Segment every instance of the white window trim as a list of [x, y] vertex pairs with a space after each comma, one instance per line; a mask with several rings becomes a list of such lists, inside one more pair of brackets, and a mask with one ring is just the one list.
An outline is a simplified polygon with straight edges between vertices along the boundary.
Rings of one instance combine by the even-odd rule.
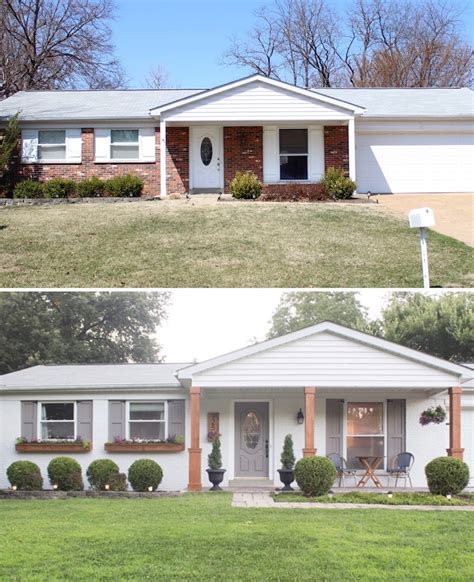
[[[39, 129], [38, 132], [37, 157], [38, 163], [58, 163], [67, 161], [67, 131], [64, 129]], [[60, 131], [64, 133], [64, 143], [50, 143], [42, 144], [39, 140], [40, 132], [47, 132], [52, 131], [58, 132]], [[43, 159], [39, 157], [40, 148], [45, 149], [56, 147], [64, 147], [64, 158], [53, 158]]]
[[[37, 440], [46, 440], [52, 442], [67, 440], [72, 442], [76, 440], [77, 436], [77, 401], [61, 400], [53, 400], [51, 401], [42, 401], [38, 402], [37, 419]], [[72, 403], [74, 407], [73, 412], [73, 421], [65, 420], [47, 421], [43, 421], [41, 416], [42, 408], [43, 404], [70, 404]], [[74, 427], [74, 439], [55, 439], [49, 438], [43, 439], [42, 434], [42, 424], [46, 422], [49, 423], [72, 422]]]
[[347, 461], [347, 440], [348, 436], [347, 427], [347, 413], [348, 403], [382, 403], [383, 425], [383, 434], [379, 435], [350, 435], [353, 436], [358, 436], [383, 437], [384, 441], [384, 453], [383, 451], [384, 459], [380, 468], [376, 470], [376, 474], [381, 474], [385, 472], [385, 467], [388, 461], [387, 456], [388, 449], [387, 436], [388, 429], [387, 408], [387, 399], [374, 399], [368, 398], [358, 398], [344, 399], [343, 414], [343, 456]]
[[[25, 165], [77, 165], [82, 163], [82, 154], [79, 159], [71, 159], [68, 155], [68, 131], [81, 129], [80, 128], [67, 126], [69, 127], [37, 127], [31, 128], [25, 127], [21, 129], [21, 146], [23, 149], [23, 131], [25, 130], [33, 132], [36, 132], [36, 145], [35, 160], [25, 160], [21, 154], [20, 164]], [[38, 159], [38, 150], [40, 146], [38, 142], [40, 131], [65, 131], [65, 158], [53, 159]], [[40, 147], [44, 147], [50, 145], [63, 145], [61, 144], [45, 144]], [[81, 155], [82, 153], [82, 133], [81, 135]]]
[[[307, 174], [308, 178], [304, 179], [291, 179], [289, 180], [280, 178], [277, 183], [283, 184], [288, 183], [311, 183], [309, 179], [310, 170], [309, 165], [310, 165], [309, 154], [310, 145], [309, 142], [309, 127], [284, 127], [279, 126], [277, 129], [277, 141], [278, 163], [278, 168], [279, 176], [281, 176], [281, 166], [280, 161], [282, 156], [291, 157], [300, 156], [305, 156], [307, 161]], [[281, 130], [292, 130], [294, 129], [302, 129], [306, 130], [307, 140], [307, 149], [306, 153], [288, 154], [282, 154], [280, 151], [280, 134]]]
[[[165, 428], [164, 433], [164, 438], [163, 442], [165, 442], [168, 437], [168, 426], [169, 422], [168, 415], [168, 400], [130, 400], [126, 402], [126, 440], [130, 440], [130, 422], [153, 423], [160, 423], [164, 424]], [[130, 404], [134, 403], [147, 404], [151, 404], [164, 403], [164, 420], [150, 420], [130, 421]]]
[[[140, 129], [135, 127], [133, 128], [111, 128], [110, 131], [109, 156], [110, 163], [126, 163], [141, 162], [140, 141]], [[138, 154], [137, 158], [112, 158], [112, 146], [130, 146], [132, 145], [137, 147]], [[137, 131], [137, 142], [112, 142], [112, 131]]]

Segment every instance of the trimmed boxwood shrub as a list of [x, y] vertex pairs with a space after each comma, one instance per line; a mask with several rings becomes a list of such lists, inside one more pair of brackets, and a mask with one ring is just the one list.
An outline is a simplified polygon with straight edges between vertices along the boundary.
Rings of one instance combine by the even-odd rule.
[[46, 198], [66, 198], [71, 195], [75, 193], [77, 185], [75, 181], [70, 179], [59, 178], [55, 178], [50, 180], [43, 183], [43, 193]]
[[40, 469], [35, 463], [28, 461], [15, 461], [7, 469], [7, 476], [11, 485], [17, 487], [17, 489], [30, 491], [41, 490], [43, 485], [43, 480]]
[[92, 489], [97, 490], [105, 490], [105, 485], [108, 484], [110, 490], [113, 490], [111, 480], [115, 476], [119, 474], [119, 467], [115, 462], [109, 459], [99, 459], [92, 462], [89, 466], [86, 473], [87, 478]]
[[345, 176], [342, 169], [338, 168], [329, 167], [326, 171], [324, 178], [320, 183], [321, 185], [327, 193], [337, 199], [346, 199], [350, 198], [356, 189], [356, 184], [349, 178]]
[[233, 197], [239, 199], [255, 199], [259, 198], [262, 192], [263, 185], [254, 173], [250, 171], [244, 173], [236, 172], [235, 176], [229, 184], [229, 189]]
[[432, 494], [444, 495], [451, 494], [456, 495], [462, 492], [469, 482], [469, 470], [468, 465], [459, 459], [451, 457], [438, 457], [429, 462], [425, 468], [425, 473], [427, 480], [429, 489]]
[[82, 181], [77, 184], [77, 192], [78, 196], [85, 198], [86, 197], [99, 197], [104, 195], [106, 184], [104, 180], [102, 180], [96, 176]]
[[57, 485], [58, 490], [67, 491], [80, 491], [84, 489], [81, 467], [79, 463], [74, 459], [67, 457], [56, 457], [50, 461], [47, 469], [48, 475], [51, 485]]
[[15, 186], [13, 194], [14, 198], [41, 198], [44, 196], [43, 189], [43, 184], [39, 182], [32, 180], [26, 180], [21, 182], [20, 182]]
[[153, 491], [157, 489], [161, 482], [163, 477], [163, 471], [159, 464], [152, 460], [148, 459], [139, 459], [130, 466], [128, 473], [128, 479], [134, 491], [142, 492], [147, 491], [150, 486]]
[[136, 175], [127, 175], [117, 176], [106, 181], [105, 189], [108, 194], [117, 197], [139, 197], [142, 192], [144, 184], [142, 179]]
[[325, 457], [316, 456], [314, 457], [308, 457], [301, 459], [296, 463], [295, 470], [295, 479], [299, 487], [305, 496], [318, 496], [327, 494], [331, 487], [337, 475], [336, 469], [333, 463]]
[[110, 491], [127, 491], [127, 477], [125, 473], [117, 473], [111, 475], [109, 481]]

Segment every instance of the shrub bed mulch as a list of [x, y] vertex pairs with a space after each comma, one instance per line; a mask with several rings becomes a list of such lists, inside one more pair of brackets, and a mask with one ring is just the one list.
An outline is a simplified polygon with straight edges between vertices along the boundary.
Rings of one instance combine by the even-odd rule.
[[332, 504], [360, 504], [377, 505], [406, 506], [469, 506], [474, 507], [474, 493], [465, 493], [455, 496], [450, 500], [441, 495], [436, 495], [426, 492], [393, 492], [391, 499], [386, 493], [375, 493], [358, 492], [336, 493], [331, 497], [327, 495], [316, 497], [306, 497], [296, 491], [295, 493], [275, 493], [272, 495], [275, 502]]
[[169, 497], [177, 497], [182, 495], [183, 493], [179, 491], [163, 491], [145, 492], [123, 491], [95, 491], [91, 490], [81, 491], [67, 491], [49, 490], [35, 491], [0, 489], [0, 499], [12, 499], [16, 500], [39, 499], [64, 499], [72, 497], [93, 498], [146, 498]]
[[118, 197], [102, 196], [104, 197], [82, 198], [75, 197], [63, 198], [0, 198], [0, 207], [5, 206], [22, 206], [45, 205], [76, 204], [85, 203], [107, 203], [130, 202], [147, 202], [161, 199], [157, 196], [127, 197]]

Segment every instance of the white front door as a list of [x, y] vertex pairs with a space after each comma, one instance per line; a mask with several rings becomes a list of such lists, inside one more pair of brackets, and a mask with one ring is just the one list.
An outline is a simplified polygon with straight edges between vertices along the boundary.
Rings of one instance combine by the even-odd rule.
[[191, 127], [190, 133], [191, 159], [191, 189], [219, 189], [223, 188], [223, 164], [222, 127], [215, 126], [205, 127]]

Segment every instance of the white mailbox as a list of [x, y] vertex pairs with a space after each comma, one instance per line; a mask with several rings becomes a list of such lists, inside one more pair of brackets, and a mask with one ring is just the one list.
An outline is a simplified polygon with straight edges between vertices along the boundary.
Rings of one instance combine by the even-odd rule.
[[427, 207], [422, 208], [414, 209], [409, 211], [408, 218], [409, 216], [409, 223], [410, 227], [415, 228], [422, 228], [432, 226], [435, 224], [434, 214], [432, 209]]

